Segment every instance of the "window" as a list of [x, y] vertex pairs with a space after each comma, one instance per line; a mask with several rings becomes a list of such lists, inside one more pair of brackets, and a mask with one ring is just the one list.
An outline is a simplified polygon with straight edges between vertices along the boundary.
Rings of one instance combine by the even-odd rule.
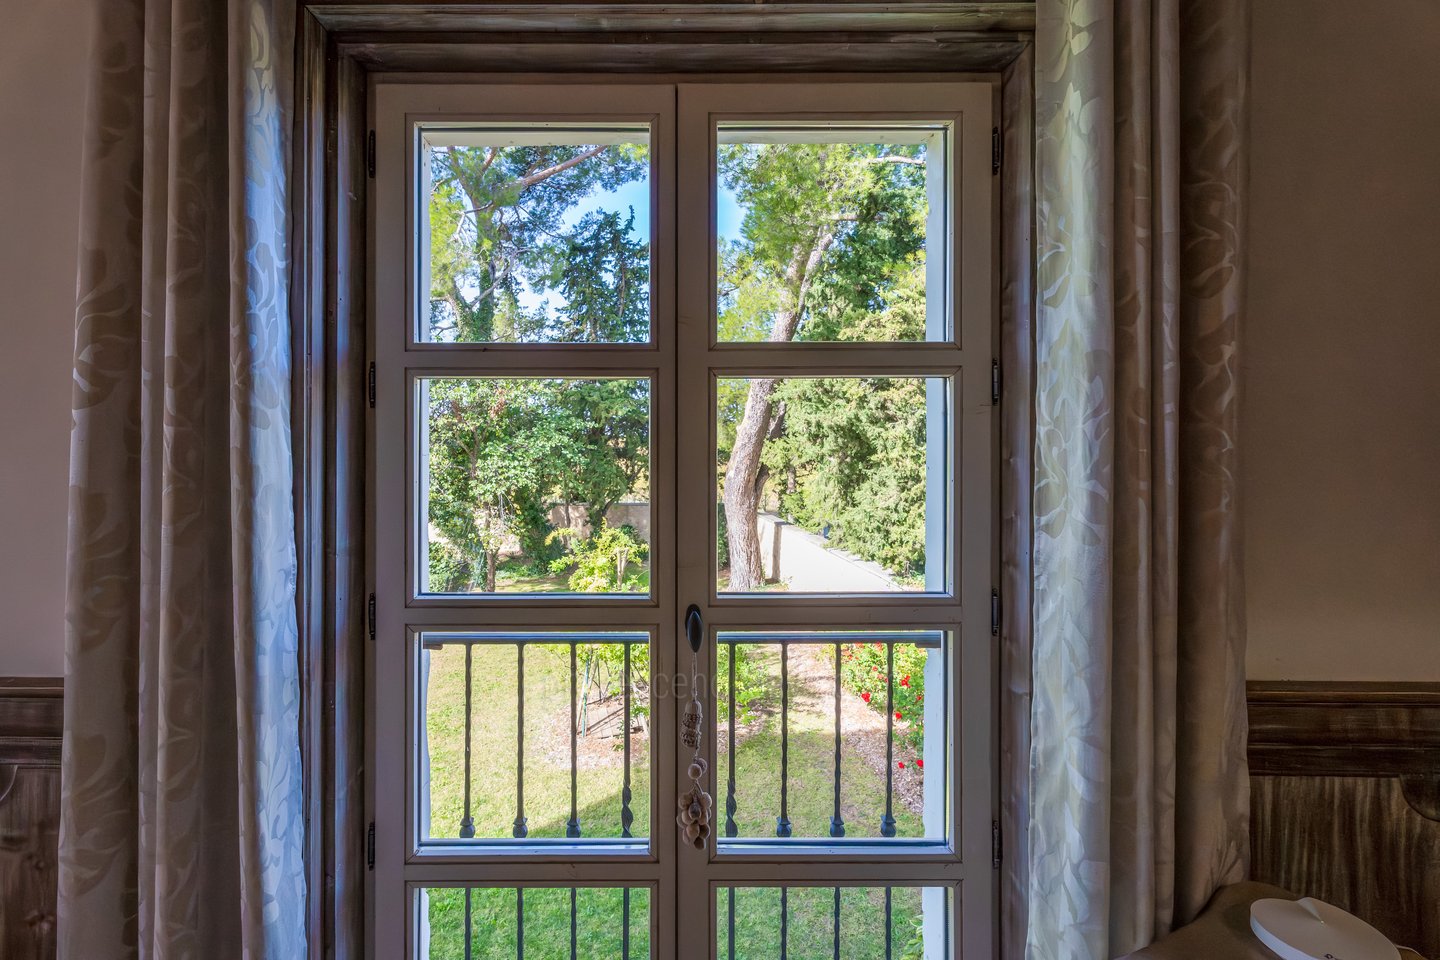
[[[994, 574], [990, 373], [993, 312], [989, 84], [891, 81], [876, 83], [376, 85], [373, 533], [377, 627], [371, 671], [376, 820], [375, 955], [415, 958], [771, 956], [948, 957], [989, 955], [994, 897], [990, 850], [994, 806], [990, 602]], [[696, 769], [712, 803], [679, 809]], [[698, 712], [698, 746], [682, 742]]]

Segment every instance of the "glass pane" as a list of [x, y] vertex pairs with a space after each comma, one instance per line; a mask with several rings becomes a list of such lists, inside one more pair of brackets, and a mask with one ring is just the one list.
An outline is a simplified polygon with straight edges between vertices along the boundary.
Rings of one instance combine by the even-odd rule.
[[787, 887], [716, 887], [717, 955], [721, 960], [767, 960], [784, 956], [792, 960], [882, 960], [893, 957], [897, 960], [949, 957], [951, 900], [949, 887], [892, 886], [842, 887], [791, 886]]
[[645, 633], [427, 633], [422, 636], [419, 685], [424, 734], [418, 767], [421, 840], [447, 842], [624, 840], [637, 837], [643, 846], [650, 833], [650, 646]]
[[719, 591], [874, 594], [902, 591], [944, 592], [948, 583], [946, 565], [948, 426], [948, 380], [934, 377], [723, 378], [717, 382], [718, 497], [717, 577]]
[[556, 958], [567, 957], [579, 960], [643, 960], [650, 957], [650, 889], [646, 887], [516, 888], [476, 887], [429, 887], [419, 889], [418, 957], [427, 960], [514, 960], [518, 957]]
[[421, 230], [420, 339], [433, 342], [618, 343], [648, 341], [650, 334], [651, 209], [649, 127], [593, 127], [548, 123], [526, 126], [422, 127], [421, 160], [424, 225]]
[[825, 632], [721, 632], [718, 636], [716, 691], [717, 740], [718, 844], [721, 852], [751, 850], [757, 842], [918, 839], [939, 841], [946, 839], [947, 728], [946, 634], [941, 631], [829, 631]]
[[650, 587], [650, 381], [636, 378], [572, 379], [457, 377], [420, 379], [422, 493], [420, 590], [432, 594], [542, 594], [569, 593], [648, 594]]
[[946, 129], [934, 126], [872, 128], [819, 125], [773, 127], [722, 123], [717, 130], [717, 312], [719, 341], [937, 341], [947, 339], [945, 266], [944, 185]]

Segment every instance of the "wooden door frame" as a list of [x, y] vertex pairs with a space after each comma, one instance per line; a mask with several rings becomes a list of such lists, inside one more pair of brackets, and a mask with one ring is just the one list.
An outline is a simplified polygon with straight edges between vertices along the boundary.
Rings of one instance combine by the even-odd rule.
[[[367, 85], [373, 72], [558, 71], [690, 76], [699, 73], [907, 73], [953, 74], [1002, 71], [1029, 48], [1034, 29], [1034, 2], [790, 2], [757, 8], [753, 3], [680, 4], [517, 1], [499, 4], [311, 1], [297, 9], [292, 178], [292, 315], [295, 376], [292, 395], [298, 569], [297, 598], [304, 668], [303, 745], [306, 796], [309, 956], [316, 959], [364, 957], [368, 849], [365, 792], [365, 661], [370, 637], [368, 547], [365, 541], [368, 396], [366, 206], [368, 159]], [[1022, 697], [1001, 686], [1001, 717], [1014, 714], [1005, 704]]]

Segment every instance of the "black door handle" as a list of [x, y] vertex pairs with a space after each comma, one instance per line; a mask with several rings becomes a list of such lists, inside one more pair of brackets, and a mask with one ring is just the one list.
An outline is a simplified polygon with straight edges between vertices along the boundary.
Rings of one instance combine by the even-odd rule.
[[685, 621], [685, 631], [690, 646], [693, 652], [698, 654], [704, 639], [704, 628], [703, 619], [698, 606], [691, 604], [686, 612]]

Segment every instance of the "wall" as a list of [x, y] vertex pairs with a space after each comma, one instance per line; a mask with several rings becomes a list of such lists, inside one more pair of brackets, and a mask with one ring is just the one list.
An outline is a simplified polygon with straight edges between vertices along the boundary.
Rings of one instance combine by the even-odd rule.
[[1243, 440], [1250, 676], [1263, 679], [1440, 680], [1440, 4], [1432, 0], [1392, 0], [1372, 7], [1345, 0], [1262, 0], [1253, 4], [1249, 304], [1243, 336], [1245, 385]]
[[[1245, 330], [1244, 473], [1251, 677], [1269, 679], [1440, 679], [1440, 173], [1440, 5], [1431, 0], [1387, 0], [1383, 16], [1360, 16], [1349, 0], [1265, 0], [1254, 4], [1249, 306]], [[0, 128], [10, 132], [0, 158], [0, 536], [0, 675], [56, 675], [62, 671], [63, 579], [76, 207], [86, 42], [92, 0], [19, 4], [0, 33]]]
[[6, 131], [0, 149], [0, 452], [0, 662], [0, 675], [37, 676], [60, 675], [63, 663], [63, 616], [71, 356], [73, 341], [77, 192], [91, 0], [48, 0], [6, 6], [5, 29], [0, 31], [0, 130]]

